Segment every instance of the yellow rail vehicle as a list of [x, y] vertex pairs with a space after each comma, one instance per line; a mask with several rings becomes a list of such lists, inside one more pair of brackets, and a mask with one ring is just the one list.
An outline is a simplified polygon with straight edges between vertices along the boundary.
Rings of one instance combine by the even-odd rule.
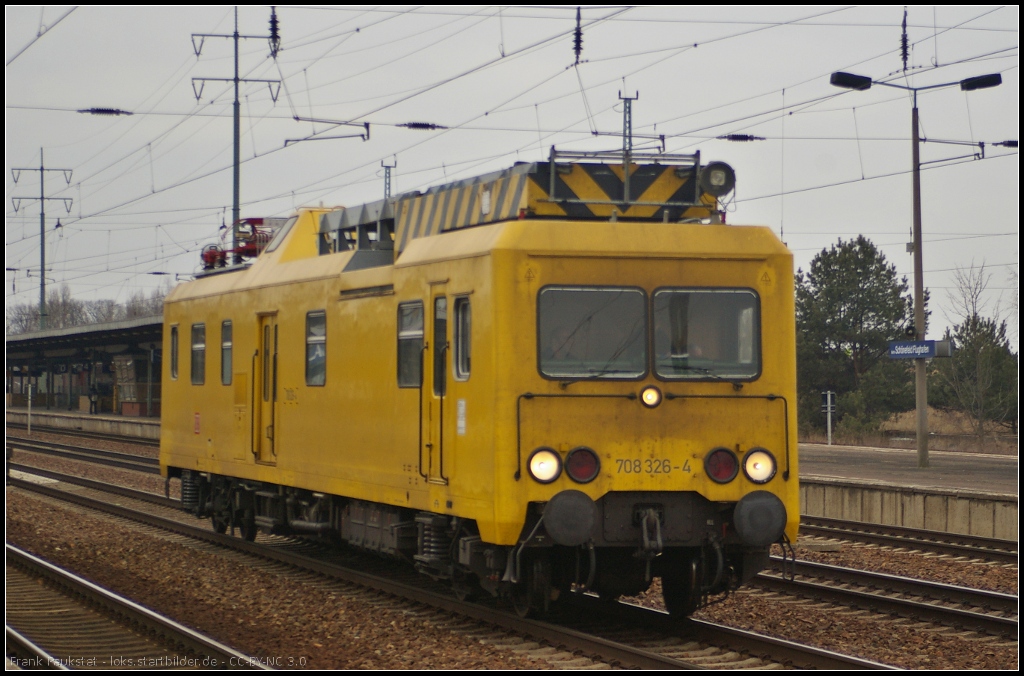
[[792, 256], [768, 228], [721, 225], [717, 201], [732, 188], [732, 169], [688, 155], [668, 164], [570, 162], [553, 151], [550, 163], [521, 164], [509, 170], [355, 208], [301, 210], [251, 264], [210, 271], [172, 291], [165, 305], [165, 385], [160, 462], [165, 476], [181, 478], [184, 507], [252, 540], [258, 531], [316, 534], [413, 561], [424, 573], [451, 580], [460, 594], [478, 590], [510, 596], [521, 613], [544, 609], [563, 592], [590, 589], [610, 598], [638, 593], [660, 576], [669, 610], [684, 615], [765, 567], [770, 544], [796, 538], [798, 511], [795, 403], [795, 343]]

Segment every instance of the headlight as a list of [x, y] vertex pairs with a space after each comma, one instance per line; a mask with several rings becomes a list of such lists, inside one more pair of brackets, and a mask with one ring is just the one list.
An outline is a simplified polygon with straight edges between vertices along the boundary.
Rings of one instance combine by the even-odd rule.
[[749, 451], [744, 458], [743, 463], [743, 470], [746, 477], [752, 482], [758, 484], [764, 484], [771, 480], [775, 475], [777, 467], [776, 462], [772, 454], [764, 448], [754, 448]]
[[528, 471], [531, 477], [538, 482], [546, 484], [554, 481], [560, 476], [562, 469], [562, 464], [560, 456], [552, 448], [542, 447], [535, 450], [528, 459]]
[[738, 462], [734, 453], [730, 450], [724, 447], [717, 447], [710, 452], [705, 458], [704, 463], [706, 473], [713, 481], [722, 484], [732, 481], [738, 475]]
[[644, 388], [640, 394], [640, 398], [643, 405], [649, 408], [657, 407], [662, 402], [662, 392], [655, 386], [651, 385]]
[[593, 481], [598, 475], [600, 471], [600, 462], [596, 453], [588, 447], [582, 446], [576, 448], [569, 452], [565, 460], [565, 466], [566, 472], [573, 481], [583, 484]]

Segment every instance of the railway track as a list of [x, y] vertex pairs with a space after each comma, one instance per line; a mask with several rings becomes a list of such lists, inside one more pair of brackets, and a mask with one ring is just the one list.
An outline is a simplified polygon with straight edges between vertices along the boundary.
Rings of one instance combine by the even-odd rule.
[[60, 669], [101, 668], [167, 669], [190, 668], [260, 668], [260, 663], [252, 658], [43, 560], [8, 544], [6, 548], [6, 635], [7, 653], [20, 668], [56, 668]]
[[81, 461], [151, 474], [160, 474], [159, 462], [158, 458], [150, 458], [126, 453], [76, 446], [53, 442], [8, 437], [6, 441], [6, 447], [8, 455], [15, 450], [48, 455], [73, 460]]
[[[948, 626], [1002, 636], [1017, 635], [1017, 596], [939, 584], [806, 562], [798, 562], [798, 580], [790, 583], [773, 574], [762, 574], [758, 581], [762, 587], [786, 594], [813, 598], [838, 604], [901, 616]], [[830, 534], [840, 532], [855, 535], [869, 532], [873, 525], [832, 521], [828, 524]], [[916, 537], [912, 544], [903, 544], [903, 549], [913, 549], [923, 533], [933, 539], [937, 536], [946, 541], [957, 540], [959, 536], [906, 529], [892, 529], [896, 532], [908, 533]], [[1007, 551], [1016, 550], [1016, 543], [1005, 543], [976, 538], [967, 538], [962, 541], [983, 545], [982, 552], [998, 551], [992, 542], [1008, 545]], [[678, 646], [674, 639], [668, 639], [670, 645]], [[812, 519], [811, 528], [817, 526], [817, 519]], [[21, 468], [25, 471], [36, 472], [35, 468]]]
[[[146, 437], [130, 436], [70, 429], [48, 426], [33, 425], [33, 430], [54, 434], [80, 437], [106, 441], [112, 441], [120, 443], [130, 443], [148, 446], [159, 447], [159, 440]], [[28, 425], [8, 422], [5, 426], [9, 429], [26, 430]]]
[[[886, 525], [807, 516], [801, 517], [800, 535], [803, 536], [877, 545], [897, 549], [912, 550], [981, 559], [1006, 564], [1016, 564], [1019, 560], [1018, 543], [1013, 541]], [[149, 473], [159, 473], [158, 462], [129, 454], [116, 454], [112, 452], [14, 437], [8, 437], [8, 447], [104, 464], [114, 464], [103, 460], [119, 461], [123, 460], [130, 464], [119, 466]], [[159, 441], [140, 437], [95, 433], [59, 428], [36, 428], [42, 431], [87, 437], [94, 439], [154, 446], [159, 446]], [[23, 425], [8, 423], [7, 428], [26, 429]]]
[[900, 549], [912, 550], [987, 560], [995, 562], [1017, 564], [1019, 560], [1018, 543], [1013, 541], [877, 524], [816, 517], [801, 516], [800, 535], [869, 544]]
[[[106, 504], [78, 493], [69, 493], [12, 479], [14, 485], [126, 518], [267, 561], [326, 576], [332, 581], [356, 586], [365, 592], [384, 594], [402, 604], [411, 604], [408, 612], [434, 614], [436, 622], [477, 639], [550, 660], [557, 666], [580, 667], [585, 660], [630, 667], [669, 669], [707, 667], [732, 668], [781, 665], [809, 668], [885, 668], [877, 663], [734, 630], [705, 623], [673, 623], [666, 614], [617, 604], [615, 616], [602, 616], [603, 634], [586, 623], [575, 626], [525, 619], [493, 604], [469, 604], [456, 600], [447, 589], [423, 587], [420, 575], [415, 585], [401, 579], [371, 575], [339, 565], [332, 554], [321, 555], [308, 543], [282, 542], [280, 538], [260, 537], [261, 543], [249, 542], [121, 506]], [[576, 600], [590, 605], [579, 617], [588, 621], [595, 617], [594, 604], [608, 605], [585, 597]], [[636, 612], [642, 612], [648, 631], [636, 637]], [[632, 632], [632, 641], [615, 640], [623, 632]], [[736, 649], [742, 633], [743, 649]], [[277, 542], [273, 548], [262, 543]]]
[[778, 572], [761, 572], [755, 579], [755, 584], [769, 590], [895, 615], [998, 636], [1016, 636], [1018, 629], [1018, 596], [836, 566], [802, 561], [792, 562], [773, 556], [772, 563], [776, 571], [786, 569], [795, 574], [795, 579], [788, 579]]
[[7, 467], [9, 471], [14, 473], [13, 477], [23, 479], [33, 476], [83, 487], [158, 505], [172, 509], [180, 509], [180, 500], [130, 488], [48, 470], [16, 463], [8, 463]]

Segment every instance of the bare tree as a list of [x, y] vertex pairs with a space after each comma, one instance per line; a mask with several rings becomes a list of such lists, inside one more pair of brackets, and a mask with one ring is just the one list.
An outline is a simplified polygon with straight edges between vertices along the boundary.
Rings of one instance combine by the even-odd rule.
[[983, 265], [976, 269], [973, 265], [967, 269], [957, 268], [954, 277], [958, 288], [949, 296], [953, 311], [960, 320], [946, 336], [953, 342], [953, 357], [936, 361], [936, 404], [950, 406], [964, 411], [970, 416], [974, 434], [980, 437], [987, 433], [993, 424], [1010, 424], [1015, 430], [1017, 423], [1017, 373], [1018, 355], [1011, 350], [1007, 334], [1006, 322], [1000, 319], [998, 301], [994, 309], [995, 317], [984, 317], [987, 303], [983, 298], [991, 275], [986, 274]]
[[62, 284], [58, 289], [51, 290], [47, 297], [46, 314], [46, 325], [48, 329], [59, 329], [75, 327], [84, 324], [86, 320], [83, 303], [73, 297], [70, 287], [66, 284]]
[[38, 329], [39, 321], [39, 310], [38, 305], [27, 303], [19, 303], [21, 304], [8, 305], [5, 309], [5, 329], [7, 335], [14, 335], [33, 331]]
[[959, 323], [976, 316], [982, 316], [987, 304], [983, 298], [992, 274], [986, 273], [984, 262], [976, 269], [973, 263], [967, 269], [957, 266], [954, 271], [954, 280], [955, 288], [947, 293], [948, 298], [955, 320], [950, 323]]
[[[46, 305], [47, 319], [46, 324], [48, 329], [61, 329], [90, 324], [110, 322], [162, 314], [164, 298], [171, 288], [167, 283], [147, 294], [140, 290], [132, 294], [124, 304], [108, 299], [88, 301], [80, 301], [73, 297], [70, 287], [66, 284], [49, 292]], [[39, 327], [39, 306], [30, 302], [6, 306], [5, 311], [6, 334], [11, 335], [35, 331]]]
[[125, 318], [129, 319], [139, 317], [151, 316], [161, 314], [163, 310], [163, 301], [169, 289], [165, 286], [152, 290], [148, 296], [140, 290], [133, 292], [124, 305], [125, 311]]
[[1019, 354], [1019, 275], [1017, 270], [1012, 269], [1009, 271], [1008, 280], [1012, 287], [1012, 291], [1009, 302], [1008, 321], [1009, 325], [1008, 330], [1011, 344]]
[[102, 300], [87, 301], [85, 304], [85, 310], [87, 318], [87, 322], [91, 324], [112, 322], [124, 319], [125, 311], [124, 307], [111, 299], [100, 299]]

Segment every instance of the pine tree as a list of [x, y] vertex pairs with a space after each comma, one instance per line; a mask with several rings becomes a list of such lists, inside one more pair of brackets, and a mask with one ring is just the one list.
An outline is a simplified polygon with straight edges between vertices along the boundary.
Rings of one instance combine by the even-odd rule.
[[836, 391], [839, 398], [839, 417], [852, 414], [865, 425], [875, 424], [892, 412], [913, 407], [913, 382], [905, 365], [891, 363], [887, 357], [888, 341], [902, 338], [905, 328], [912, 324], [913, 306], [906, 278], [900, 278], [876, 246], [862, 235], [846, 243], [841, 239], [828, 250], [823, 250], [813, 259], [808, 272], [798, 271], [796, 288], [798, 388], [803, 419], [816, 423], [822, 419], [819, 409], [821, 391]]

